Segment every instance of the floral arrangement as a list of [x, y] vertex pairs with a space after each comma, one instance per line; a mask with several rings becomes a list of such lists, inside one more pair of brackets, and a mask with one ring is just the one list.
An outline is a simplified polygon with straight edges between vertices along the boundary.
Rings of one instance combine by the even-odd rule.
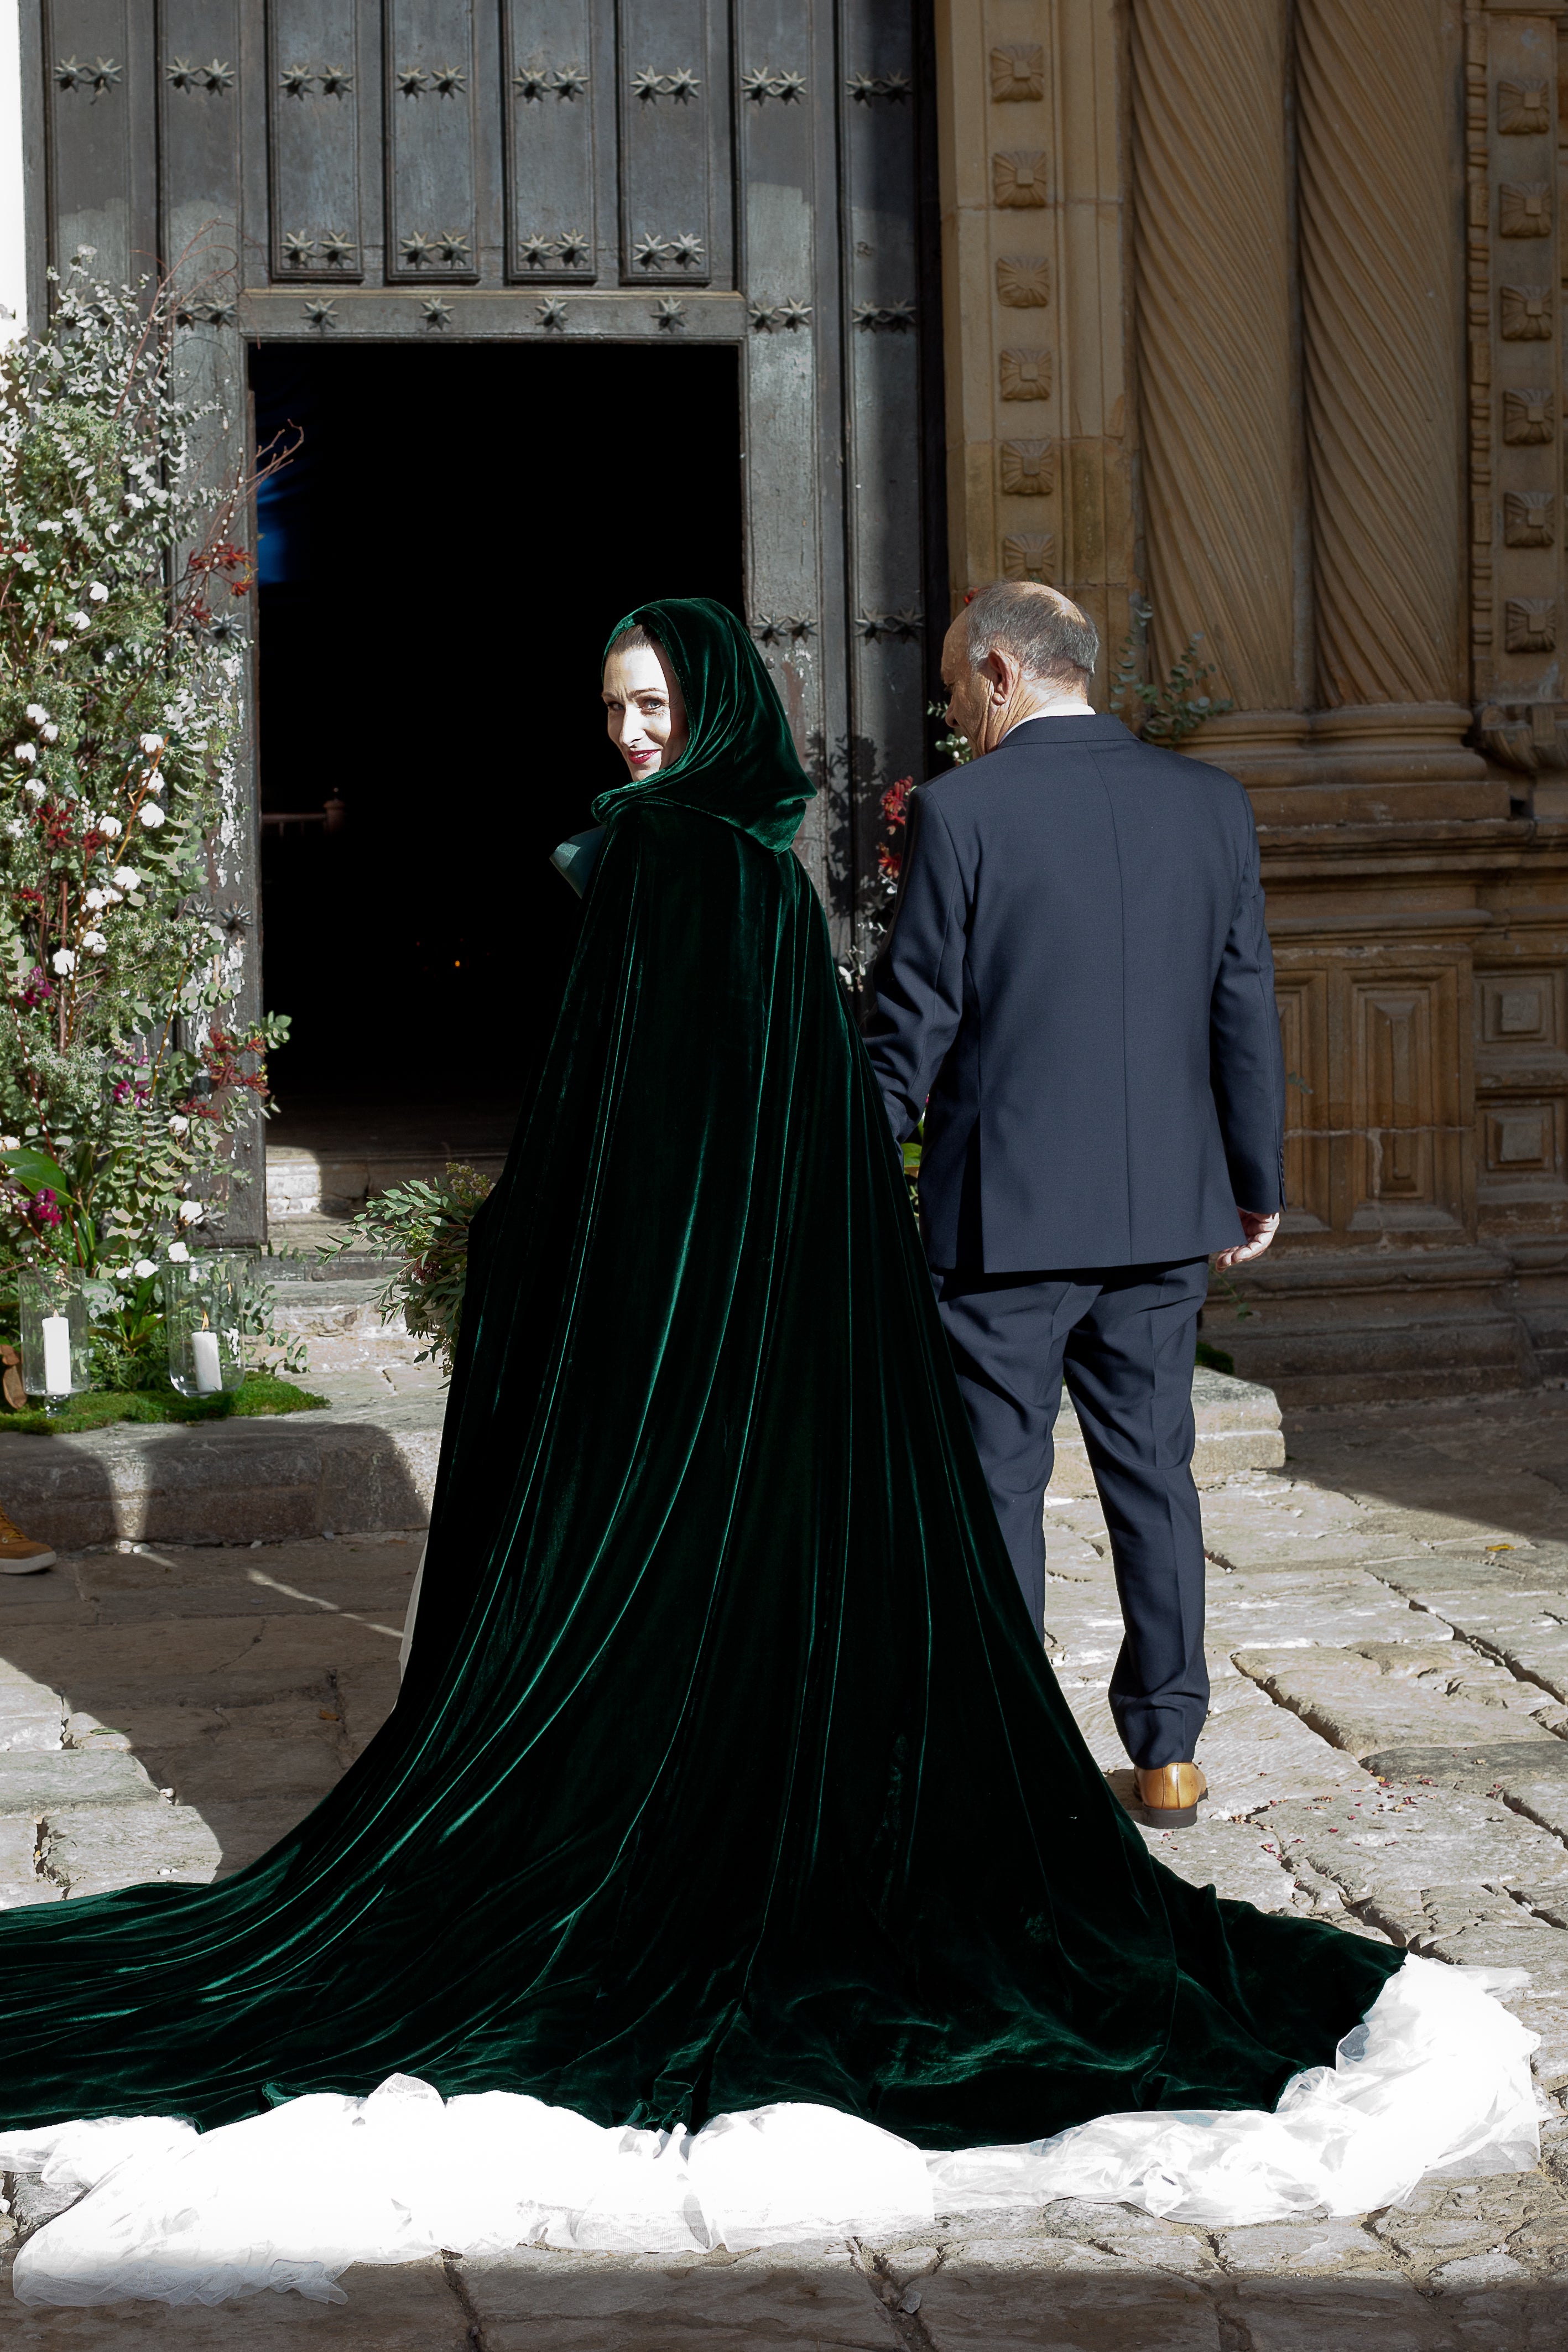
[[167, 283], [114, 289], [90, 280], [85, 249], [56, 288], [48, 331], [0, 351], [0, 1275], [53, 1260], [99, 1278], [99, 1339], [121, 1374], [153, 1353], [159, 1260], [177, 1258], [236, 1181], [227, 1146], [242, 1121], [267, 1111], [266, 1053], [287, 1034], [281, 1016], [248, 1021], [235, 1013], [248, 912], [222, 897], [235, 870], [242, 813], [235, 758], [246, 635], [235, 607], [251, 587], [252, 566], [234, 530], [249, 483], [235, 475], [213, 486], [203, 426], [214, 406], [188, 397], [181, 358], [193, 311]]
[[1204, 689], [1215, 674], [1213, 667], [1197, 659], [1203, 633], [1195, 632], [1163, 681], [1151, 683], [1145, 677], [1148, 631], [1155, 614], [1147, 600], [1134, 594], [1129, 603], [1133, 624], [1122, 644], [1111, 681], [1110, 706], [1135, 735], [1164, 747], [1176, 748], [1214, 717], [1224, 715], [1235, 708], [1233, 700], [1214, 698]]

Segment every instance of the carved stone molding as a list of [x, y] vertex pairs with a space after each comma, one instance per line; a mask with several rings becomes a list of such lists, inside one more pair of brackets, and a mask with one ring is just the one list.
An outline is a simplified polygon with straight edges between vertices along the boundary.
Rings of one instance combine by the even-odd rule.
[[1557, 642], [1557, 605], [1554, 597], [1514, 598], [1505, 600], [1505, 649], [1511, 653], [1548, 653], [1555, 650]]
[[1500, 79], [1497, 87], [1497, 129], [1502, 136], [1544, 134], [1552, 129], [1547, 85], [1544, 81], [1521, 81]]
[[1551, 445], [1555, 439], [1555, 399], [1551, 389], [1506, 389], [1502, 397], [1502, 439], [1509, 446]]
[[1327, 705], [1456, 704], [1468, 679], [1460, 647], [1462, 471], [1458, 427], [1445, 387], [1459, 383], [1459, 320], [1447, 293], [1453, 281], [1450, 94], [1445, 54], [1445, 0], [1300, 0], [1297, 14], [1301, 247], [1319, 699]]
[[1005, 306], [1017, 308], [1045, 307], [1051, 300], [1051, 265], [1047, 257], [1009, 256], [997, 258], [996, 274], [998, 299]]
[[1548, 548], [1555, 544], [1555, 493], [1550, 490], [1509, 490], [1503, 495], [1504, 544], [1511, 548]]
[[1008, 402], [1040, 400], [1050, 396], [1052, 379], [1052, 354], [1047, 350], [1004, 348], [999, 356], [999, 397]]
[[989, 54], [990, 92], [993, 102], [1036, 101], [1044, 98], [1044, 47], [1039, 42], [994, 46]]
[[1055, 540], [1051, 533], [1041, 531], [1009, 532], [1002, 539], [1002, 574], [1008, 580], [1051, 583], [1055, 568]]
[[662, 297], [650, 315], [661, 331], [676, 331], [684, 330], [687, 323], [687, 316], [685, 303], [676, 297]]
[[[1132, 40], [1136, 314], [1149, 594], [1155, 609], [1155, 667], [1164, 671], [1197, 631], [1229, 697], [1244, 709], [1286, 709], [1303, 698], [1296, 663], [1294, 402], [1290, 273], [1291, 216], [1286, 128], [1287, 12], [1281, 0], [1197, 0], [1197, 5], [1135, 7]], [[1214, 386], [1246, 384], [1245, 399], [1215, 398]]]
[[[563, 331], [568, 325], [568, 306], [564, 299], [558, 298], [545, 298], [535, 306], [539, 326], [547, 331]], [[682, 306], [677, 303], [674, 307], [678, 311]]]
[[1049, 439], [1020, 438], [1002, 440], [999, 449], [1000, 488], [1006, 495], [1030, 497], [1049, 495], [1054, 488], [1056, 478], [1056, 449], [1054, 442]]
[[1530, 288], [1503, 284], [1499, 288], [1500, 331], [1503, 341], [1551, 341], [1554, 331], [1552, 289], [1545, 288]]
[[1048, 159], [1043, 151], [1005, 151], [992, 154], [993, 201], [1000, 208], [1044, 208], [1048, 199]]
[[1548, 237], [1552, 232], [1551, 192], [1547, 183], [1524, 184], [1502, 183], [1499, 189], [1499, 234], [1505, 238]]

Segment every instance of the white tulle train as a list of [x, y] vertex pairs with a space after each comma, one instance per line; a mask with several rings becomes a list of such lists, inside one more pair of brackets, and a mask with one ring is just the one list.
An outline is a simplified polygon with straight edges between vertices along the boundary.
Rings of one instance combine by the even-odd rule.
[[632, 2252], [737, 2248], [927, 2230], [942, 2216], [1071, 2198], [1129, 2202], [1174, 2220], [1233, 2225], [1314, 2211], [1343, 2216], [1400, 2201], [1431, 2170], [1476, 2174], [1529, 2168], [1539, 2159], [1539, 2126], [1528, 2058], [1536, 2040], [1490, 1996], [1526, 1981], [1519, 1972], [1460, 1969], [1410, 1957], [1327, 2066], [1294, 2077], [1275, 2111], [1135, 2113], [1106, 2116], [1040, 2142], [929, 2156], [874, 2126], [813, 2105], [786, 2104], [716, 2117], [695, 2135], [601, 2127], [570, 2111], [506, 2092], [443, 2098], [427, 2084], [395, 2075], [367, 2097], [314, 2095], [205, 2135], [175, 2119], [97, 2119], [0, 2137], [0, 2168], [88, 2193], [30, 2237], [15, 2263], [15, 2294], [28, 2305], [84, 2305], [132, 2298], [206, 2305], [274, 2287], [340, 2302], [337, 2276], [352, 2263], [412, 2262], [445, 2249], [477, 2256], [527, 2243]]

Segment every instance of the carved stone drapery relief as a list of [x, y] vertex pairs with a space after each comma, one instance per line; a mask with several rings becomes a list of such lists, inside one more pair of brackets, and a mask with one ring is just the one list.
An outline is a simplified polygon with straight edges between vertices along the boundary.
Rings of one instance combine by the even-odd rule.
[[1468, 688], [1460, 639], [1462, 471], [1457, 415], [1443, 389], [1460, 381], [1450, 152], [1454, 126], [1443, 0], [1300, 0], [1297, 15], [1301, 279], [1312, 531], [1318, 699], [1330, 705], [1460, 704]]
[[[1285, 0], [1140, 0], [1132, 16], [1132, 51], [1138, 372], [1149, 592], [1155, 610], [1155, 665], [1164, 670], [1197, 630], [1223, 677], [1223, 691], [1246, 709], [1285, 710], [1301, 700], [1295, 652], [1293, 406], [1285, 98], [1288, 30]], [[1217, 397], [1217, 387], [1246, 385], [1246, 398]]]

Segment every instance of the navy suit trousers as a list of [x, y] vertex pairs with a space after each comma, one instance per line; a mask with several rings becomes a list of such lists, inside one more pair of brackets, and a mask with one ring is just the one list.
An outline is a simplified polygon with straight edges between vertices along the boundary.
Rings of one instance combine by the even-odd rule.
[[1205, 1565], [1199, 1503], [1191, 1471], [1195, 1435], [1191, 1394], [1197, 1318], [1207, 1291], [1207, 1262], [1200, 1258], [1171, 1264], [1026, 1274], [934, 1272], [938, 1302], [982, 1464], [1014, 1569], [1036, 1628], [1043, 1629], [1045, 1580], [1044, 1498], [1054, 1460], [1053, 1435], [1063, 1379], [1075, 1406], [1107, 1525], [1125, 1630], [1108, 1696], [1116, 1726], [1134, 1764], [1146, 1767], [1191, 1759], [1208, 1708], [1209, 1685], [1204, 1654]]

